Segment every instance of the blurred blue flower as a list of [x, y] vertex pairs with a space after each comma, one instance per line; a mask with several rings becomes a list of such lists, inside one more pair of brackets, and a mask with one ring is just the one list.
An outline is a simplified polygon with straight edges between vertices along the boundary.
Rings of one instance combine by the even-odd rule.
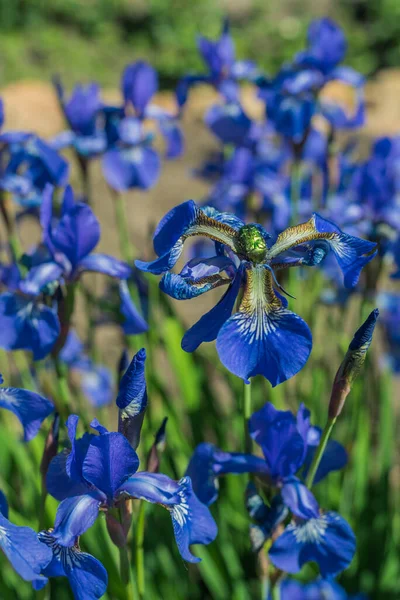
[[189, 74], [183, 77], [178, 84], [176, 92], [177, 99], [180, 107], [184, 106], [187, 100], [189, 89], [194, 85], [201, 83], [208, 83], [214, 87], [229, 101], [237, 101], [239, 92], [238, 85], [238, 81], [243, 79], [252, 80], [257, 76], [258, 71], [254, 63], [250, 61], [244, 60], [237, 61], [235, 57], [234, 43], [230, 33], [229, 22], [226, 18], [223, 22], [222, 32], [218, 40], [213, 41], [203, 36], [198, 36], [197, 44], [199, 52], [209, 72], [205, 74]]
[[[154, 248], [158, 258], [151, 262], [135, 261], [139, 269], [156, 274], [164, 274], [159, 287], [175, 299], [189, 299], [215, 288], [227, 285], [228, 289], [217, 305], [188, 330], [182, 339], [182, 349], [192, 352], [203, 342], [217, 340], [217, 349], [222, 363], [232, 372], [246, 381], [252, 376], [262, 373], [274, 386], [296, 374], [305, 365], [311, 350], [311, 333], [305, 322], [298, 316], [287, 309], [287, 301], [273, 288], [283, 289], [277, 281], [275, 273], [282, 269], [301, 265], [310, 266], [318, 264], [331, 249], [343, 273], [346, 287], [356, 286], [362, 268], [374, 257], [375, 244], [343, 233], [337, 226], [315, 213], [307, 222], [283, 231], [271, 245], [268, 233], [258, 224], [245, 225], [240, 219], [228, 213], [221, 213], [210, 207], [199, 208], [193, 201], [188, 201], [171, 210], [160, 222], [153, 237]], [[213, 259], [189, 261], [179, 274], [169, 273], [181, 255], [184, 241], [190, 236], [205, 236], [216, 242], [216, 255]], [[239, 310], [231, 317], [238, 292], [243, 285], [244, 289]], [[297, 257], [288, 256], [288, 251], [298, 251]]]
[[76, 431], [79, 418], [73, 414], [67, 421], [67, 428], [72, 447], [71, 452], [58, 454], [50, 464], [46, 483], [49, 493], [61, 502], [58, 508], [52, 537], [62, 546], [73, 546], [76, 538], [94, 524], [100, 509], [104, 511], [112, 508], [116, 502], [124, 498], [138, 498], [165, 506], [170, 511], [177, 545], [182, 557], [190, 562], [200, 561], [189, 552], [189, 544], [194, 543], [208, 544], [215, 538], [217, 531], [216, 525], [207, 507], [199, 501], [192, 490], [190, 478], [186, 476], [177, 482], [164, 475], [144, 472], [136, 473], [139, 465], [139, 460], [136, 453], [122, 434], [108, 431], [95, 420], [91, 425], [100, 435], [86, 433], [82, 438], [76, 440]]
[[[63, 278], [68, 281], [75, 280], [83, 271], [92, 271], [105, 274], [120, 279], [127, 279], [131, 273], [131, 268], [125, 263], [108, 255], [91, 253], [100, 240], [100, 225], [92, 210], [87, 204], [75, 202], [72, 188], [67, 186], [64, 192], [59, 219], [55, 219], [53, 213], [54, 208], [53, 189], [49, 186], [45, 189], [41, 211], [41, 223], [43, 231], [43, 242], [49, 253], [49, 257], [38, 266], [38, 276], [42, 274], [39, 268], [48, 269], [50, 264], [60, 267]], [[30, 280], [31, 285], [30, 289], [33, 293], [36, 279], [32, 276]]]
[[[300, 150], [309, 133], [313, 116], [318, 113], [323, 115], [334, 129], [360, 127], [364, 121], [365, 106], [363, 89], [364, 79], [360, 74], [348, 67], [339, 66], [345, 55], [347, 46], [343, 31], [338, 25], [328, 18], [312, 21], [308, 31], [308, 49], [298, 54], [290, 64], [285, 64], [274, 78], [258, 77], [258, 84], [260, 88], [260, 98], [265, 101], [268, 118], [273, 122], [277, 132], [293, 142]], [[353, 91], [353, 107], [343, 106], [327, 94], [321, 93], [330, 81], [340, 81]]]
[[67, 577], [76, 600], [96, 600], [102, 597], [106, 592], [108, 581], [108, 577], [107, 572], [102, 563], [89, 554], [81, 551], [78, 544], [78, 539], [76, 539], [74, 545], [67, 547], [58, 544], [56, 539], [53, 537], [52, 532], [42, 531], [37, 536], [39, 541], [50, 553], [51, 561], [46, 567], [42, 569], [42, 575], [41, 579], [33, 581], [33, 587], [37, 591], [43, 588], [48, 583], [48, 578], [57, 577]]
[[39, 541], [36, 533], [30, 527], [18, 526], [12, 523], [8, 519], [8, 505], [4, 495], [0, 490], [0, 547], [15, 570], [25, 581], [30, 581], [39, 585], [44, 585], [46, 580], [41, 574], [44, 568], [50, 563], [52, 556], [50, 549]]
[[302, 583], [293, 579], [286, 578], [282, 582], [279, 588], [281, 600], [366, 600], [366, 596], [362, 594], [352, 595], [348, 595], [344, 589], [335, 580], [320, 579], [307, 583]]
[[111, 403], [114, 396], [114, 384], [112, 371], [105, 366], [93, 362], [85, 352], [84, 346], [74, 329], [70, 329], [64, 345], [59, 354], [60, 360], [67, 364], [70, 369], [77, 371], [80, 375], [80, 381], [82, 392], [92, 405], [97, 408]]
[[60, 325], [57, 314], [56, 306], [50, 307], [37, 298], [37, 294], [28, 295], [24, 288], [25, 280], [20, 280], [19, 287], [22, 293], [7, 292], [0, 295], [0, 327], [2, 331], [0, 346], [6, 350], [27, 350], [32, 352], [34, 360], [41, 360], [51, 351], [60, 333]]
[[107, 149], [107, 138], [104, 126], [104, 118], [102, 114], [103, 104], [100, 97], [100, 90], [98, 85], [94, 83], [84, 86], [79, 84], [75, 86], [69, 99], [66, 99], [64, 90], [60, 78], [54, 78], [53, 81], [59, 102], [65, 118], [70, 130], [57, 135], [52, 141], [52, 146], [58, 150], [68, 146], [72, 145], [78, 154], [84, 159], [92, 158], [102, 154]]
[[148, 189], [154, 186], [158, 179], [161, 168], [161, 163], [159, 155], [152, 147], [154, 135], [146, 130], [144, 121], [149, 119], [155, 122], [166, 144], [166, 158], [172, 159], [181, 155], [183, 151], [183, 135], [178, 123], [177, 115], [149, 103], [158, 89], [158, 76], [153, 67], [144, 61], [138, 61], [127, 66], [122, 74], [121, 87], [124, 103], [119, 113], [115, 110], [110, 112], [107, 122], [109, 147], [103, 158], [102, 165], [104, 177], [111, 188], [119, 192], [125, 191], [132, 188]]
[[384, 333], [384, 346], [386, 362], [395, 374], [400, 374], [400, 294], [393, 292], [389, 292], [381, 291], [377, 297], [377, 301], [380, 311], [380, 320]]
[[43, 190], [48, 183], [58, 187], [66, 184], [69, 174], [69, 166], [66, 160], [62, 158], [52, 146], [34, 134], [14, 132], [4, 134], [0, 134], [0, 140], [4, 145], [2, 152], [2, 166], [0, 176], [0, 189], [10, 193], [15, 202], [26, 208], [38, 207], [41, 203]]
[[[24, 431], [23, 441], [27, 442], [33, 439], [37, 434], [43, 421], [54, 411], [54, 407], [53, 403], [37, 393], [24, 389], [9, 387], [0, 387], [0, 407], [9, 410], [19, 419]], [[4, 380], [0, 374], [1, 384]]]

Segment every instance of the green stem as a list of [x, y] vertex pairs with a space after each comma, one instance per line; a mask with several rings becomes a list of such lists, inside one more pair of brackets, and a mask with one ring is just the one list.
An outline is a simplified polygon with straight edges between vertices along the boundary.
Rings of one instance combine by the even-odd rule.
[[47, 491], [44, 486], [42, 486], [39, 515], [39, 531], [41, 531], [45, 529], [46, 522], [45, 515], [45, 506], [47, 495]]
[[279, 583], [278, 583], [274, 585], [271, 591], [272, 600], [280, 600], [281, 596], [280, 592], [280, 588]]
[[66, 365], [63, 364], [58, 357], [53, 357], [54, 368], [56, 373], [57, 389], [57, 399], [61, 409], [63, 409], [58, 411], [65, 417], [69, 414], [71, 407], [71, 401], [69, 385], [67, 380]]
[[325, 450], [329, 439], [336, 421], [336, 417], [328, 419], [327, 423], [324, 429], [318, 446], [313, 458], [306, 480], [306, 486], [311, 489], [320, 463]]
[[297, 161], [293, 161], [291, 168], [291, 187], [290, 191], [291, 209], [291, 225], [297, 225], [298, 217], [298, 211], [301, 192], [301, 164]]
[[251, 416], [252, 405], [251, 388], [252, 384], [251, 379], [249, 384], [244, 383], [243, 406], [243, 413], [244, 439], [244, 448], [246, 453], [251, 453], [252, 449], [252, 440], [249, 431], [248, 423]]
[[113, 200], [115, 211], [115, 217], [119, 236], [120, 250], [123, 259], [129, 263], [132, 262], [135, 254], [135, 250], [133, 245], [130, 240], [127, 217], [125, 209], [125, 199], [123, 195], [113, 191]]
[[130, 562], [127, 547], [125, 546], [119, 548], [120, 566], [120, 572], [121, 580], [125, 588], [125, 600], [133, 600], [134, 598], [133, 587], [131, 573]]
[[145, 503], [142, 499], [140, 502], [136, 531], [136, 571], [137, 583], [139, 598], [141, 600], [144, 598], [145, 592], [145, 582], [144, 559], [144, 550], [143, 546], [144, 542], [145, 520]]

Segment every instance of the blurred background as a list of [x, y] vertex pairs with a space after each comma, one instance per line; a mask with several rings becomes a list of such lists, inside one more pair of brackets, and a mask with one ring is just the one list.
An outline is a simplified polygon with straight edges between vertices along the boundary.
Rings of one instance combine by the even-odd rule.
[[[366, 87], [367, 123], [360, 133], [365, 148], [374, 136], [400, 133], [400, 3], [396, 0], [300, 0], [199, 0], [193, 3], [182, 0], [0, 0], [0, 94], [5, 104], [6, 128], [32, 130], [48, 139], [66, 128], [50, 80], [57, 73], [68, 91], [78, 82], [100, 82], [105, 100], [120, 103], [119, 81], [125, 65], [142, 57], [152, 63], [159, 73], [161, 90], [156, 101], [166, 107], [174, 104], [173, 90], [180, 77], [189, 72], [203, 72], [204, 68], [196, 46], [196, 35], [218, 38], [223, 17], [229, 15], [238, 58], [252, 59], [269, 74], [275, 73], [281, 64], [304, 46], [307, 27], [314, 17], [331, 16], [343, 27], [350, 44], [345, 62], [370, 78]], [[345, 444], [350, 456], [350, 466], [317, 488], [320, 505], [339, 511], [351, 522], [358, 539], [358, 555], [340, 580], [350, 593], [367, 592], [370, 598], [395, 600], [400, 597], [399, 448], [395, 443], [396, 389], [386, 371], [378, 372], [382, 340], [378, 335], [368, 359], [365, 377], [355, 385], [346, 419], [339, 424], [334, 436]], [[204, 440], [215, 442], [223, 449], [239, 450], [242, 436], [240, 409], [242, 383], [215, 365], [215, 351], [210, 345], [191, 356], [180, 350], [183, 327], [175, 318], [166, 318], [158, 335], [162, 340], [153, 366], [157, 375], [151, 382], [152, 422], [145, 425], [141, 452], [144, 456], [152, 442], [154, 430], [164, 416], [169, 416], [168, 442], [162, 470], [172, 476], [180, 477], [196, 444]], [[258, 596], [258, 565], [248, 545], [248, 518], [243, 504], [244, 477], [232, 477], [221, 482], [221, 498], [213, 513], [219, 525], [219, 537], [212, 546], [197, 551], [204, 559], [200, 566], [185, 566], [174, 547], [169, 517], [163, 510], [149, 509], [145, 543], [148, 599], [249, 600]], [[210, 185], [193, 176], [193, 170], [219, 146], [203, 123], [204, 112], [218, 97], [212, 89], [201, 86], [192, 90], [183, 122], [186, 145], [182, 158], [164, 164], [158, 184], [148, 192], [135, 191], [126, 193], [130, 233], [141, 258], [152, 257], [151, 237], [154, 226], [169, 208], [189, 198], [201, 201], [206, 195]], [[315, 423], [323, 426], [331, 382], [352, 335], [361, 318], [357, 298], [344, 317], [342, 307], [322, 307], [315, 317], [314, 306], [305, 296], [296, 303], [296, 312], [313, 325], [315, 348], [307, 367], [294, 379], [273, 391], [263, 379], [255, 387], [254, 408], [258, 409], [269, 399], [280, 408], [296, 409], [302, 400], [312, 409]], [[43, 446], [43, 434], [29, 444], [29, 461], [8, 431], [16, 426], [12, 417], [2, 415], [0, 425], [2, 482], [12, 505], [11, 516], [15, 523], [36, 525], [37, 478], [34, 474]], [[91, 167], [94, 210], [102, 225], [102, 237], [98, 250], [119, 256], [112, 201], [96, 160]], [[117, 570], [117, 552], [108, 539], [101, 519], [82, 540], [82, 548], [96, 555], [106, 566], [110, 576], [109, 600], [123, 598]], [[120, 331], [107, 325], [98, 329], [98, 359], [115, 370], [122, 346]], [[0, 599], [34, 598], [30, 585], [24, 583], [5, 565], [0, 586]], [[195, 322], [215, 300], [216, 296], [175, 305], [185, 325]], [[251, 89], [244, 90], [244, 104], [253, 117], [263, 112]], [[72, 596], [64, 580], [52, 586], [51, 600], [67, 600]], [[31, 222], [22, 231], [25, 246], [38, 240], [39, 228]], [[116, 410], [112, 407], [92, 412], [109, 424], [116, 422]], [[88, 320], [81, 309], [74, 322], [83, 338], [87, 332]], [[50, 498], [48, 502], [49, 522], [58, 504]], [[78, 168], [74, 168], [71, 179], [79, 192]], [[302, 574], [307, 579], [315, 575], [311, 567]], [[313, 297], [325, 286], [320, 278]]]
[[347, 62], [363, 74], [372, 74], [383, 68], [400, 65], [400, 4], [395, 0], [379, 0], [375, 2], [366, 0], [279, 0], [202, 0], [191, 4], [183, 0], [16, 0], [12, 2], [0, 0], [0, 25], [2, 48], [0, 63], [0, 73], [2, 84], [24, 78], [47, 79], [56, 71], [73, 81], [92, 78], [107, 86], [115, 85], [115, 76], [127, 62], [140, 57], [146, 57], [158, 69], [163, 87], [174, 85], [181, 75], [191, 70], [198, 71], [201, 61], [193, 41], [199, 32], [211, 37], [219, 33], [222, 16], [229, 15], [237, 45], [238, 55], [257, 60], [260, 66], [268, 70], [274, 70], [302, 46], [309, 20], [315, 17], [328, 15], [336, 19], [351, 38]]

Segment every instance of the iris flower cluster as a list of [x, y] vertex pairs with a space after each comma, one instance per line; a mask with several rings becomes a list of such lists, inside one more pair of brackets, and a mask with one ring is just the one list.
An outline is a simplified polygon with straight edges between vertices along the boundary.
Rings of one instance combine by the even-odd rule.
[[[51, 577], [67, 577], [77, 600], [94, 600], [106, 593], [108, 574], [102, 565], [95, 557], [80, 551], [79, 538], [93, 525], [100, 513], [104, 513], [111, 538], [115, 544], [125, 546], [131, 523], [130, 512], [123, 526], [115, 516], [126, 501], [134, 499], [162, 505], [170, 514], [178, 550], [184, 560], [194, 563], [201, 560], [191, 553], [189, 546], [193, 544], [209, 544], [217, 536], [217, 526], [207, 506], [199, 500], [193, 489], [190, 476], [186, 475], [178, 481], [156, 471], [139, 471], [139, 460], [136, 450], [140, 440], [140, 433], [148, 401], [144, 371], [146, 354], [143, 348], [134, 357], [122, 377], [116, 402], [119, 412], [119, 432], [110, 432], [95, 419], [90, 423], [94, 433], [86, 433], [81, 437], [76, 437], [80, 418], [76, 415], [69, 415], [66, 425], [71, 448], [61, 452], [52, 459], [47, 470], [46, 489], [55, 498], [60, 501], [53, 529], [36, 534], [31, 528], [15, 526], [7, 520], [7, 504], [3, 495], [0, 496], [0, 546], [15, 569], [24, 580], [31, 581], [35, 591], [43, 588]], [[51, 403], [34, 393], [12, 388], [2, 388], [1, 405], [16, 413], [25, 426], [25, 438], [30, 439], [36, 434], [41, 421], [54, 409]]]
[[121, 80], [122, 104], [114, 106], [106, 104], [101, 98], [99, 86], [95, 83], [85, 87], [80, 85], [76, 86], [68, 100], [60, 80], [55, 80], [55, 87], [63, 114], [70, 130], [60, 133], [53, 142], [53, 146], [59, 150], [71, 146], [77, 154], [84, 176], [87, 177], [87, 163], [90, 159], [102, 157], [102, 169], [105, 180], [114, 191], [122, 192], [132, 188], [149, 189], [157, 183], [161, 169], [161, 162], [159, 154], [153, 147], [154, 136], [153, 129], [148, 129], [147, 122], [153, 122], [164, 139], [166, 146], [165, 154], [168, 159], [177, 158], [183, 151], [183, 136], [178, 123], [178, 114], [161, 108], [150, 102], [158, 89], [158, 77], [154, 68], [144, 61], [138, 61], [127, 66], [124, 71]]

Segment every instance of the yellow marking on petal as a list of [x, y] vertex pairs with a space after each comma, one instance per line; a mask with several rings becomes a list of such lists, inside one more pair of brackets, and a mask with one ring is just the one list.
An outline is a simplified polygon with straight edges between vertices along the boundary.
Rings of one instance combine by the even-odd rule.
[[239, 312], [244, 312], [248, 314], [264, 311], [269, 312], [273, 310], [277, 310], [281, 308], [282, 304], [280, 300], [276, 295], [273, 288], [273, 281], [271, 272], [261, 265], [252, 267], [246, 270], [246, 282], [244, 287], [244, 291], [241, 303], [239, 307]]
[[339, 235], [335, 232], [325, 232], [321, 233], [316, 230], [314, 215], [308, 221], [299, 225], [290, 227], [283, 231], [278, 237], [275, 243], [268, 252], [267, 259], [270, 260], [280, 254], [295, 246], [311, 241], [321, 239], [332, 240]]
[[226, 224], [207, 216], [202, 210], [198, 210], [196, 221], [185, 233], [182, 237], [183, 242], [187, 238], [192, 236], [203, 235], [213, 240], [221, 243], [230, 247], [233, 251], [237, 251], [237, 239], [238, 235], [235, 229]]

